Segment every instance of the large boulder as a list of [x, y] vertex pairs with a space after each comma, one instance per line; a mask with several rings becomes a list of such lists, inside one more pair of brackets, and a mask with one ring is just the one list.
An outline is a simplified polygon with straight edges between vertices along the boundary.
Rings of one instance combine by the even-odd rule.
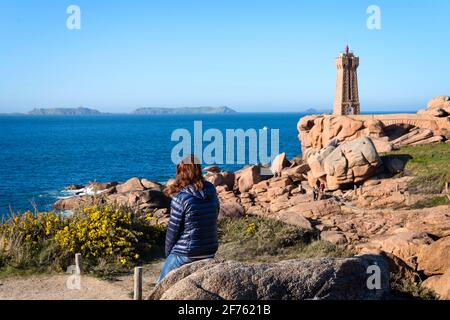
[[326, 174], [327, 186], [328, 190], [334, 190], [339, 189], [344, 186], [361, 183], [377, 173], [382, 165], [382, 161], [371, 140], [367, 136], [359, 139], [346, 143], [340, 145], [324, 159], [323, 164], [324, 170]]
[[447, 115], [450, 114], [450, 97], [448, 96], [438, 96], [429, 101], [427, 107], [428, 105], [428, 110], [435, 110], [439, 109], [447, 113]]
[[372, 138], [371, 139], [378, 153], [386, 153], [390, 152], [395, 149], [395, 147], [392, 142], [385, 140], [387, 139], [382, 139]]
[[341, 207], [337, 201], [333, 198], [316, 201], [311, 201], [311, 198], [307, 195], [298, 195], [300, 196], [293, 197], [289, 200], [288, 204], [293, 204], [293, 206], [289, 208], [290, 212], [295, 211], [301, 214], [306, 217], [315, 219], [321, 217], [332, 215], [337, 215], [341, 214]]
[[84, 188], [86, 188], [82, 185], [76, 184], [72, 184], [67, 187], [63, 189], [65, 190], [63, 191], [75, 191], [80, 190]]
[[312, 176], [314, 180], [318, 179], [326, 175], [326, 173], [324, 167], [324, 160], [336, 149], [336, 145], [329, 145], [317, 152], [310, 152], [310, 154], [307, 154], [307, 162], [311, 171], [311, 176]]
[[91, 191], [97, 192], [105, 190], [110, 189], [118, 185], [118, 183], [116, 182], [90, 182], [87, 187], [87, 188], [93, 190]]
[[396, 234], [379, 236], [374, 236], [368, 243], [363, 246], [366, 248], [374, 248], [396, 256], [401, 259], [411, 267], [416, 270], [417, 266], [417, 258], [421, 250], [432, 242], [432, 239], [428, 237], [426, 233], [410, 231], [404, 229], [400, 229], [394, 233]]
[[[349, 258], [339, 259], [331, 258], [296, 260], [285, 261], [277, 263], [253, 264], [230, 261], [222, 262], [211, 260], [205, 260], [186, 265], [169, 273], [167, 277], [158, 285], [150, 295], [149, 299], [154, 300], [269, 300], [283, 300], [328, 299], [332, 300], [365, 299], [381, 299], [389, 293], [389, 273], [388, 264], [383, 256], [375, 255], [366, 255]], [[369, 277], [373, 274], [369, 267], [376, 266], [375, 270], [379, 270], [379, 287], [369, 289], [367, 284], [375, 284]]]
[[278, 175], [281, 174], [282, 170], [290, 166], [290, 162], [288, 161], [286, 157], [286, 153], [281, 153], [273, 159], [270, 169], [274, 175]]
[[203, 169], [205, 172], [218, 173], [222, 170], [221, 169], [220, 167], [215, 165], [210, 165], [212, 166], [208, 166]]
[[288, 168], [282, 171], [282, 177], [288, 177], [295, 181], [303, 181], [306, 179], [306, 175], [309, 170], [310, 172], [310, 168], [307, 163], [301, 164], [295, 164]]
[[450, 269], [449, 269], [442, 275], [438, 275], [427, 278], [422, 284], [422, 286], [429, 289], [433, 291], [437, 294], [440, 299], [445, 300], [450, 300]]
[[141, 191], [145, 189], [141, 182], [139, 178], [135, 177], [133, 177], [124, 183], [116, 186], [116, 189], [118, 193], [127, 193], [133, 191]]
[[164, 188], [164, 186], [160, 183], [146, 179], [141, 179], [140, 181], [142, 185], [145, 189], [152, 189], [162, 191]]
[[245, 211], [243, 207], [236, 201], [228, 201], [220, 204], [220, 209], [218, 218], [220, 219], [229, 218], [238, 218], [243, 216]]
[[421, 232], [425, 232], [431, 236], [441, 238], [450, 236], [450, 212], [448, 204], [443, 206], [414, 210], [415, 211], [408, 210], [406, 215], [403, 219], [405, 222], [405, 227], [410, 230]]
[[450, 267], [450, 237], [442, 238], [428, 246], [422, 248], [418, 255], [417, 261], [418, 263], [418, 270], [423, 272], [427, 275], [435, 275], [444, 274]]
[[[332, 140], [336, 139], [340, 141], [350, 141], [363, 136], [367, 136], [366, 128], [364, 121], [357, 120], [347, 116], [325, 115], [315, 115], [313, 116], [307, 116], [300, 119], [297, 128], [299, 132], [299, 139], [301, 142], [302, 150], [302, 154], [305, 154], [308, 149], [314, 149], [319, 150], [323, 148]], [[378, 138], [381, 134], [377, 131], [374, 137]]]
[[287, 209], [279, 212], [276, 214], [277, 219], [287, 224], [296, 226], [302, 229], [309, 230], [313, 230], [312, 225], [310, 221], [297, 211]]
[[92, 201], [92, 197], [90, 196], [76, 196], [68, 198], [60, 199], [55, 202], [53, 206], [54, 209], [63, 211], [66, 210], [73, 210], [78, 209], [84, 206], [89, 205]]
[[337, 245], [344, 245], [348, 242], [345, 236], [342, 232], [336, 231], [322, 231], [320, 235], [321, 240], [332, 243], [332, 244]]
[[235, 185], [240, 193], [244, 193], [249, 191], [254, 185], [264, 180], [266, 177], [262, 175], [262, 167], [258, 165], [252, 165], [248, 167], [236, 172], [235, 175]]
[[158, 190], [153, 190], [145, 190], [141, 192], [137, 192], [130, 194], [129, 199], [134, 199], [134, 195], [137, 195], [138, 201], [140, 208], [144, 207], [150, 209], [168, 208], [170, 205], [170, 198], [167, 197], [166, 194]]
[[211, 183], [215, 186], [221, 186], [225, 184], [225, 182], [222, 175], [219, 173], [208, 172], [208, 173], [204, 175], [205, 180], [206, 180]]
[[235, 178], [235, 173], [233, 172], [229, 172], [225, 171], [220, 173], [222, 176], [224, 183], [228, 188], [230, 190], [232, 190], [234, 188]]

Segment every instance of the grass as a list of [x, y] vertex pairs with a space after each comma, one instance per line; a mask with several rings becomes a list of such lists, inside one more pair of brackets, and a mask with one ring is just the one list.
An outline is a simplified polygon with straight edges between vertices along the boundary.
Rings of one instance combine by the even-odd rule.
[[[250, 262], [276, 262], [290, 259], [324, 257], [345, 257], [351, 254], [327, 242], [318, 240], [318, 234], [274, 220], [250, 216], [237, 219], [226, 219], [219, 221], [219, 231], [220, 245], [217, 257], [223, 259]], [[24, 243], [23, 238], [12, 248], [13, 254], [7, 255], [4, 250], [0, 250], [0, 278], [15, 276], [25, 276], [29, 275], [64, 271], [63, 269], [55, 268], [55, 261], [59, 265], [63, 266], [66, 256], [60, 258], [61, 250], [53, 241], [45, 239], [31, 249]], [[92, 274], [106, 279], [116, 276], [122, 272], [115, 264], [108, 260], [99, 258], [96, 263], [89, 266]], [[163, 254], [163, 237], [158, 237], [157, 241], [151, 246], [152, 250], [145, 252], [139, 250], [141, 254], [140, 263], [148, 263], [161, 258]]]
[[400, 300], [437, 300], [436, 294], [432, 291], [426, 288], [422, 287], [418, 284], [411, 282], [405, 279], [395, 281], [391, 281], [391, 295], [393, 299]]
[[304, 230], [297, 227], [288, 225], [275, 220], [248, 216], [248, 217], [237, 219], [225, 219], [219, 222], [219, 236], [220, 242], [219, 251], [217, 257], [221, 259], [232, 260], [244, 262], [276, 262], [284, 260], [303, 258], [328, 257], [346, 257], [352, 254], [327, 242], [318, 240], [318, 236], [313, 232]]
[[448, 197], [446, 196], [434, 196], [434, 197], [427, 199], [422, 200], [412, 205], [411, 208], [416, 209], [429, 208], [444, 205], [449, 205], [450, 201]]
[[[450, 182], [450, 144], [446, 143], [440, 143], [438, 144], [434, 144], [414, 146], [407, 146], [395, 151], [389, 153], [389, 155], [410, 156], [410, 158], [406, 165], [404, 174], [415, 177], [409, 184], [409, 191], [413, 193], [438, 194], [443, 191], [446, 182]], [[434, 199], [434, 203], [441, 203], [443, 200]]]

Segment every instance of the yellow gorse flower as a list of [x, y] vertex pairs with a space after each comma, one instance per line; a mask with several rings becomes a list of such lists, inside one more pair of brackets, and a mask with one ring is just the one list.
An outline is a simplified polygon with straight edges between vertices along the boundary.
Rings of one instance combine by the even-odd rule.
[[52, 212], [37, 213], [27, 212], [20, 216], [16, 216], [0, 225], [0, 248], [8, 248], [8, 241], [19, 240], [33, 252], [38, 253], [39, 244], [44, 242], [56, 244], [58, 258], [67, 259], [63, 261], [73, 261], [73, 253], [81, 253], [84, 259], [94, 264], [99, 261], [114, 262], [127, 268], [132, 263], [140, 259], [140, 250], [144, 247], [151, 246], [156, 243], [156, 239], [161, 239], [164, 229], [161, 225], [153, 225], [153, 215], [149, 213], [136, 218], [134, 214], [129, 210], [107, 206], [93, 206], [84, 209], [70, 217], [65, 217], [59, 214]]

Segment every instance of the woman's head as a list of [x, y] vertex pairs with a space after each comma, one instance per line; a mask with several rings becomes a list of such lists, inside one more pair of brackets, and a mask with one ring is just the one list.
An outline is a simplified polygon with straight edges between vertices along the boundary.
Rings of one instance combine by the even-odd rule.
[[202, 190], [204, 185], [204, 178], [202, 173], [202, 169], [199, 160], [195, 156], [189, 155], [182, 160], [176, 167], [176, 177], [174, 181], [167, 188], [167, 193], [170, 195], [176, 194], [184, 188], [190, 185], [196, 190]]

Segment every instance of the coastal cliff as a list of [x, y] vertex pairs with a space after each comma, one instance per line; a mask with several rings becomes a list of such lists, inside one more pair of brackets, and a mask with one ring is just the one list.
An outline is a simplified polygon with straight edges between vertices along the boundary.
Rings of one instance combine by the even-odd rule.
[[427, 144], [445, 141], [450, 138], [450, 97], [446, 96], [442, 96], [432, 99], [428, 104], [428, 108], [420, 110], [417, 114], [352, 115], [340, 116], [342, 115], [314, 115], [303, 117], [298, 123], [299, 139], [301, 143], [302, 150], [302, 154], [306, 155], [309, 149], [320, 150], [334, 140], [342, 142], [354, 140], [361, 137], [370, 137], [376, 147], [378, 152], [388, 152], [401, 146]]

